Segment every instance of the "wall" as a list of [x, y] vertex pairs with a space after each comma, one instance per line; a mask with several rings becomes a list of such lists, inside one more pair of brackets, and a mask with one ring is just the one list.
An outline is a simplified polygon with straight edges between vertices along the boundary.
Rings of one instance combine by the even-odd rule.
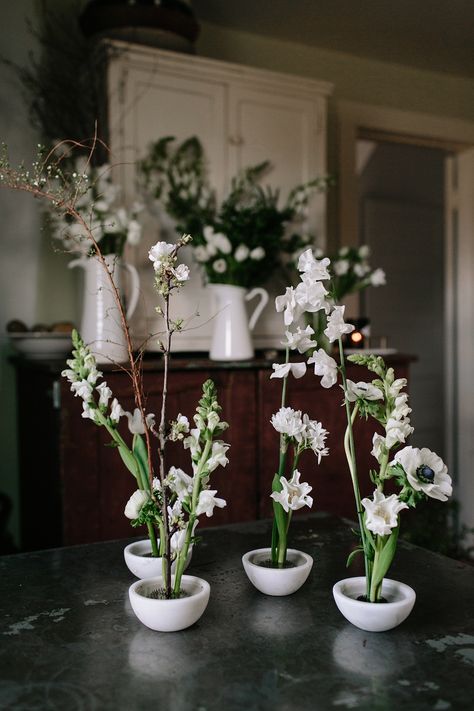
[[[260, 37], [247, 33], [233, 31], [203, 23], [197, 51], [202, 56], [327, 80], [336, 84], [335, 92], [330, 104], [329, 127], [329, 166], [334, 172], [336, 164], [336, 100], [343, 99], [474, 120], [474, 81], [464, 78], [428, 72], [356, 58], [349, 55]], [[41, 238], [37, 203], [28, 197], [0, 191], [1, 236], [2, 252], [1, 269], [2, 297], [0, 301], [0, 384], [2, 401], [0, 445], [2, 453], [1, 484], [0, 488], [16, 498], [17, 461], [15, 431], [14, 371], [6, 359], [9, 352], [8, 341], [3, 334], [6, 322], [16, 316], [31, 325], [35, 322], [75, 319], [75, 283], [65, 267], [63, 256], [53, 254], [46, 240]], [[5, 67], [0, 67], [0, 139], [9, 144], [14, 162], [33, 158], [37, 137], [31, 127], [19, 91]], [[26, 29], [25, 17], [33, 15], [34, 0], [18, 0], [14, 3], [4, 3], [0, 33], [0, 46], [4, 55], [21, 63], [26, 61], [33, 42]], [[330, 196], [330, 215], [329, 230], [335, 242], [334, 215], [335, 190]], [[13, 522], [14, 533], [18, 532], [18, 521], [16, 517]], [[32, 427], [37, 414], [32, 412]]]

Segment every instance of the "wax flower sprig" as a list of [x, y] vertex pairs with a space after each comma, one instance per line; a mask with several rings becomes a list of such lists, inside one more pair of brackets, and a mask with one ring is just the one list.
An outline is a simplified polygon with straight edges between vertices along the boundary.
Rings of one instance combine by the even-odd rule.
[[[402, 378], [396, 378], [393, 369], [387, 367], [381, 357], [357, 354], [349, 356], [349, 361], [366, 368], [377, 376], [370, 382], [354, 382], [347, 378], [342, 338], [355, 328], [344, 321], [344, 307], [336, 303], [330, 279], [330, 259], [317, 260], [310, 248], [299, 256], [298, 265], [301, 280], [296, 287], [288, 287], [284, 295], [277, 297], [277, 310], [284, 312], [285, 323], [289, 325], [306, 313], [316, 314], [321, 311], [327, 319], [324, 335], [330, 344], [337, 343], [339, 347], [339, 363], [314, 343], [314, 350], [307, 363], [314, 366], [315, 375], [321, 376], [321, 385], [328, 389], [340, 381], [343, 390], [347, 424], [344, 440], [344, 446], [353, 488], [359, 525], [360, 546], [349, 556], [348, 566], [357, 553], [362, 552], [364, 556], [366, 577], [366, 601], [380, 602], [383, 579], [394, 559], [398, 538], [400, 512], [428, 498], [446, 501], [453, 491], [446, 466], [438, 455], [426, 448], [420, 449], [409, 446], [399, 449], [413, 431], [409, 416], [408, 395], [403, 390], [408, 382]], [[365, 418], [372, 417], [384, 430], [384, 435], [374, 432], [372, 453], [379, 465], [368, 473], [375, 488], [372, 498], [361, 499], [357, 468], [353, 424], [358, 415]], [[289, 343], [304, 342], [303, 350], [309, 350], [313, 329], [309, 326], [303, 331], [299, 327], [298, 336], [287, 333], [287, 356], [284, 364], [274, 366], [274, 377], [286, 377], [290, 371], [297, 378], [305, 374], [306, 363], [289, 363]], [[385, 495], [384, 488], [388, 480], [393, 480], [399, 487], [398, 494]], [[293, 437], [298, 437], [298, 427], [292, 420], [287, 432]], [[286, 441], [282, 439], [281, 453], [285, 450]], [[328, 289], [323, 285], [323, 281], [328, 282]]]
[[[284, 567], [286, 563], [288, 534], [293, 512], [305, 506], [311, 507], [314, 501], [309, 495], [313, 488], [307, 483], [300, 481], [301, 474], [297, 468], [301, 454], [306, 450], [312, 450], [316, 456], [319, 465], [322, 457], [328, 455], [328, 449], [325, 444], [328, 433], [319, 421], [310, 419], [308, 415], [287, 406], [287, 385], [289, 374], [296, 378], [304, 377], [306, 371], [306, 362], [290, 362], [290, 351], [296, 351], [301, 354], [316, 348], [316, 344], [311, 338], [314, 332], [310, 326], [303, 330], [296, 324], [304, 310], [310, 310], [321, 303], [326, 291], [320, 281], [326, 276], [325, 266], [313, 259], [309, 261], [302, 257], [298, 266], [302, 272], [301, 283], [297, 289], [288, 288], [284, 295], [277, 297], [275, 303], [277, 312], [284, 313], [285, 334], [286, 340], [281, 344], [285, 346], [285, 362], [281, 364], [273, 364], [273, 372], [270, 378], [282, 378], [281, 406], [278, 412], [272, 416], [271, 423], [280, 436], [278, 470], [273, 479], [271, 497], [273, 501], [274, 516], [272, 533], [271, 562], [274, 567]], [[290, 466], [288, 461], [290, 449], [292, 453]], [[285, 476], [289, 468], [290, 477]]]

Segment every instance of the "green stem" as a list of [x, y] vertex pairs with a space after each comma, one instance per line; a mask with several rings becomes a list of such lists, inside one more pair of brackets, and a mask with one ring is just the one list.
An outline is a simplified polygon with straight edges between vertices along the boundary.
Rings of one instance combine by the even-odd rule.
[[[272, 531], [272, 563], [278, 565], [279, 567], [283, 565], [286, 559], [287, 540], [284, 532], [279, 530], [274, 519]], [[284, 475], [286, 468], [286, 460], [288, 447], [284, 433], [280, 435], [279, 457], [278, 476], [280, 478]], [[286, 406], [287, 383], [288, 375], [283, 380], [282, 387], [281, 408]], [[285, 359], [285, 364], [289, 363], [289, 357], [290, 349], [286, 346]]]
[[378, 602], [380, 595], [381, 590], [381, 586], [382, 580], [377, 585], [375, 582], [378, 576], [376, 574], [377, 569], [380, 555], [383, 549], [383, 542], [379, 540], [378, 535], [376, 538], [376, 544], [375, 553], [374, 557], [372, 570], [373, 574], [371, 581], [369, 593], [368, 597], [369, 597], [370, 602]]
[[152, 556], [155, 557], [159, 557], [159, 552], [157, 544], [156, 534], [152, 523], [151, 522], [147, 522], [147, 526], [149, 538], [151, 543], [152, 551]]

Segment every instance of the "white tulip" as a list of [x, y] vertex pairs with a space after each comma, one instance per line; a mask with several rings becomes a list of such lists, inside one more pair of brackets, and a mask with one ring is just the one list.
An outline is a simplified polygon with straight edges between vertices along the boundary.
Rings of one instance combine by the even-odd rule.
[[134, 520], [138, 518], [141, 510], [144, 504], [149, 500], [149, 496], [147, 492], [139, 489], [134, 492], [130, 498], [127, 503], [124, 511], [124, 515], [129, 519]]

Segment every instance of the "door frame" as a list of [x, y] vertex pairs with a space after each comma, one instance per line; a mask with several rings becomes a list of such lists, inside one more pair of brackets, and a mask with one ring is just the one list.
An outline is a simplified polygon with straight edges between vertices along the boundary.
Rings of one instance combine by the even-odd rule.
[[[367, 135], [406, 144], [440, 148], [455, 154], [461, 154], [474, 146], [474, 123], [456, 118], [414, 112], [391, 108], [345, 101], [338, 101], [337, 106], [338, 144], [338, 221], [340, 245], [357, 245], [359, 225], [356, 159], [356, 140]], [[449, 185], [452, 170], [448, 160], [445, 193], [445, 305], [444, 309], [445, 341], [445, 371], [444, 380], [447, 463], [452, 473], [457, 492], [465, 486], [459, 487], [459, 479], [466, 479], [468, 474], [457, 470], [457, 464], [466, 460], [461, 454], [471, 448], [472, 444], [456, 426], [460, 414], [470, 422], [474, 422], [474, 402], [463, 397], [458, 384], [458, 374], [466, 372], [470, 355], [468, 350], [459, 347], [459, 338], [455, 324], [459, 322], [474, 324], [474, 308], [469, 304], [464, 304], [457, 298], [456, 259], [454, 244], [457, 237], [453, 235], [451, 216], [447, 213], [456, 205], [451, 205]], [[473, 526], [472, 515], [461, 509], [461, 523]], [[459, 184], [457, 189], [465, 191], [469, 186]]]

